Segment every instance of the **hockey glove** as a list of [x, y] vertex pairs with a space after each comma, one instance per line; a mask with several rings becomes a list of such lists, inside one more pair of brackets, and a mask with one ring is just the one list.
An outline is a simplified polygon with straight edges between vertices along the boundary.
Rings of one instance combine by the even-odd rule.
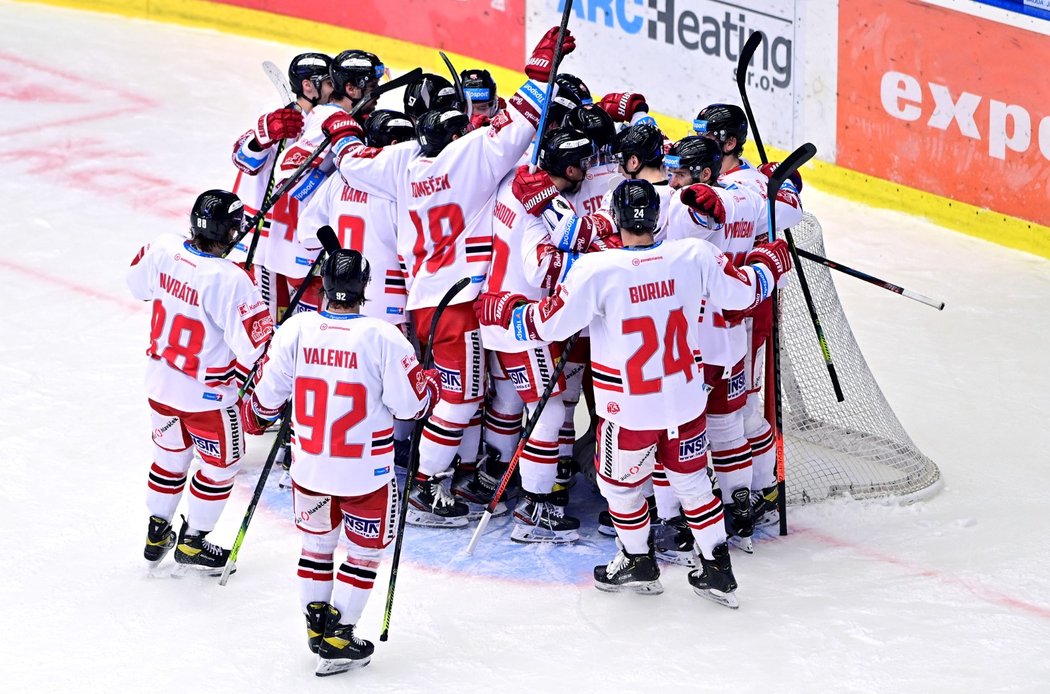
[[509, 292], [486, 292], [480, 294], [474, 305], [475, 313], [481, 325], [491, 326], [496, 325], [506, 328], [510, 325], [514, 308], [519, 304], [527, 302], [527, 298], [520, 294], [513, 294]]
[[693, 210], [712, 218], [719, 224], [723, 224], [727, 220], [724, 206], [716, 191], [710, 186], [706, 184], [695, 184], [682, 190], [681, 197], [682, 201]]
[[[280, 414], [280, 410], [270, 410], [261, 406], [254, 392], [251, 395], [243, 398], [240, 403], [240, 410], [242, 417], [245, 432], [250, 435], [261, 435], [276, 417]], [[261, 418], [257, 412], [261, 413], [266, 419]]]
[[[528, 77], [541, 82], [548, 82], [553, 66], [554, 54], [559, 31], [559, 27], [552, 27], [542, 37], [527, 62], [524, 70]], [[575, 39], [567, 28], [562, 41], [562, 58], [575, 50]]]
[[302, 132], [304, 121], [302, 113], [297, 109], [290, 107], [285, 107], [261, 116], [253, 132], [255, 142], [260, 150], [269, 148], [278, 141], [285, 139], [297, 139]]
[[[780, 162], [768, 162], [758, 167], [758, 170], [768, 178], [771, 178], [777, 167], [779, 166]], [[788, 179], [793, 185], [796, 193], [801, 192], [803, 185], [802, 178], [800, 172], [796, 170]]]
[[433, 410], [440, 398], [442, 390], [440, 372], [436, 369], [427, 369], [419, 372], [417, 378], [422, 379], [422, 390], [428, 395], [427, 405], [416, 415], [415, 419], [419, 419], [428, 416]]
[[360, 140], [364, 141], [364, 134], [362, 128], [355, 119], [346, 113], [337, 113], [328, 117], [322, 125], [322, 132], [334, 144], [347, 137], [354, 137]]
[[512, 183], [512, 192], [530, 215], [540, 216], [549, 202], [558, 196], [559, 192], [548, 173], [538, 168], [534, 173], [529, 173], [529, 166], [523, 166], [518, 167]]
[[648, 113], [649, 108], [643, 95], [636, 93], [611, 93], [604, 96], [599, 103], [600, 108], [606, 112], [615, 122], [630, 122], [635, 113], [642, 111]]
[[623, 248], [623, 243], [620, 234], [617, 232], [608, 236], [600, 236], [595, 238], [587, 249], [587, 253]]
[[792, 259], [788, 245], [783, 239], [778, 239], [771, 243], [758, 245], [745, 257], [746, 264], [760, 264], [766, 267], [772, 275], [774, 283], [779, 286], [781, 277], [792, 269]]

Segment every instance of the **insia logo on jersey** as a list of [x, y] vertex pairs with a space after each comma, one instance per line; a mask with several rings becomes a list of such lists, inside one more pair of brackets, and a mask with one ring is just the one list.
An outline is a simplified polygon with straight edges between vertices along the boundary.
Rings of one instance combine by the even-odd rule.
[[698, 459], [706, 454], [708, 447], [706, 429], [692, 438], [680, 440], [679, 445], [679, 461], [683, 462]]
[[434, 364], [440, 373], [442, 388], [453, 392], [462, 393], [463, 389], [462, 382], [459, 371], [445, 368], [439, 365]]
[[189, 434], [194, 445], [201, 454], [216, 458], [221, 457], [221, 451], [220, 444], [218, 440], [204, 438], [196, 435], [191, 432]]
[[728, 392], [727, 397], [730, 401], [736, 398], [744, 396], [746, 388], [746, 380], [744, 372], [741, 372], [731, 377], [728, 384]]
[[380, 518], [364, 518], [355, 516], [345, 512], [343, 513], [345, 530], [349, 534], [354, 534], [364, 538], [371, 539], [378, 538], [380, 533]]
[[517, 367], [515, 368], [507, 369], [506, 371], [509, 378], [517, 390], [529, 390], [531, 386], [527, 371], [525, 367]]

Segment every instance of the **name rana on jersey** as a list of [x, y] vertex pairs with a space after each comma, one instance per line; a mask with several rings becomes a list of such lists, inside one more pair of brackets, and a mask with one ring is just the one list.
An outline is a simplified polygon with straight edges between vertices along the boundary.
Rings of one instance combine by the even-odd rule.
[[306, 364], [356, 369], [358, 367], [357, 356], [356, 352], [344, 350], [332, 349], [325, 349], [309, 347], [303, 347], [303, 358]]
[[199, 306], [199, 295], [197, 290], [181, 281], [169, 276], [164, 273], [160, 273], [159, 283], [162, 289], [173, 297], [190, 305], [195, 306]]
[[412, 194], [414, 198], [425, 197], [437, 192], [451, 188], [449, 180], [449, 173], [444, 175], [430, 178], [417, 182], [415, 181], [411, 182]]
[[672, 296], [675, 294], [675, 290], [674, 279], [657, 281], [629, 287], [629, 294], [631, 303], [635, 304], [656, 299]]

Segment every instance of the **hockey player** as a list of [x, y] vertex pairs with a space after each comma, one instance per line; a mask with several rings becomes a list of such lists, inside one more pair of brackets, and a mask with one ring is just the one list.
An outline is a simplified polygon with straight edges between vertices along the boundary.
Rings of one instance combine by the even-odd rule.
[[649, 182], [626, 180], [614, 191], [612, 212], [626, 247], [581, 257], [554, 295], [539, 302], [524, 302], [522, 296], [504, 292], [482, 295], [476, 306], [481, 324], [503, 326], [508, 333], [525, 339], [559, 340], [590, 324], [600, 424], [595, 462], [601, 490], [614, 517], [620, 549], [609, 565], [594, 567], [595, 586], [604, 591], [663, 592], [649, 539], [649, 510], [638, 486], [652, 473], [654, 458], [663, 463], [673, 489], [680, 499], [700, 553], [701, 567], [688, 575], [695, 593], [735, 608], [735, 580], [725, 539], [722, 508], [706, 473], [707, 457], [705, 410], [706, 402], [697, 336], [701, 301], [706, 294], [722, 306], [745, 309], [766, 298], [782, 275], [790, 269], [790, 255], [783, 241], [754, 249], [743, 268], [737, 268], [713, 246], [698, 239], [656, 243], [653, 236], [659, 214], [659, 197]]
[[488, 70], [482, 69], [468, 69], [461, 72], [461, 79], [465, 95], [470, 102], [472, 110], [471, 122], [474, 128], [482, 127], [489, 124], [499, 111], [506, 108], [506, 102], [497, 94], [497, 85]]
[[144, 557], [155, 566], [177, 542], [170, 522], [180, 500], [196, 449], [201, 462], [190, 482], [189, 510], [179, 531], [175, 559], [181, 565], [219, 576], [230, 552], [208, 541], [205, 536], [213, 529], [230, 494], [244, 449], [244, 431], [237, 405], [237, 390], [270, 339], [273, 324], [256, 286], [246, 274], [230, 260], [219, 257], [241, 227], [244, 207], [235, 194], [220, 190], [208, 190], [197, 197], [190, 214], [190, 239], [166, 233], [142, 249], [132, 262], [126, 281], [134, 298], [153, 302], [146, 388], [151, 410], [155, 459], [149, 473], [147, 504], [150, 514]]
[[[298, 572], [301, 605], [306, 617], [309, 649], [318, 654], [316, 675], [325, 676], [367, 665], [375, 648], [354, 631], [375, 581], [378, 564], [395, 531], [398, 493], [393, 468], [393, 418], [419, 418], [427, 414], [441, 391], [436, 371], [422, 371], [410, 343], [394, 325], [360, 314], [369, 280], [369, 265], [357, 251], [343, 249], [326, 258], [321, 273], [327, 304], [322, 312], [291, 316], [276, 334], [258, 375], [256, 388], [242, 407], [248, 433], [259, 433], [291, 402], [295, 432], [292, 469], [294, 518], [303, 542]], [[346, 559], [335, 572], [334, 557], [342, 527], [347, 543]]]
[[594, 103], [589, 87], [579, 78], [569, 73], [559, 73], [555, 79], [556, 87], [549, 109], [547, 119], [547, 129], [559, 127], [572, 109], [582, 105], [589, 105]]
[[[496, 186], [519, 160], [536, 132], [545, 93], [542, 83], [548, 78], [558, 33], [557, 27], [545, 33], [525, 66], [529, 81], [511, 97], [509, 109], [500, 113], [490, 126], [469, 132], [467, 117], [459, 111], [428, 111], [417, 121], [418, 146], [394, 146], [378, 151], [363, 146], [360, 127], [353, 119], [342, 115], [328, 118], [323, 129], [331, 136], [341, 174], [355, 189], [395, 198], [398, 206], [399, 252], [405, 260], [412, 289], [407, 303], [421, 346], [432, 341], [435, 363], [442, 375], [443, 395], [425, 426], [419, 449], [419, 472], [410, 500], [409, 522], [418, 525], [459, 528], [467, 524], [468, 507], [454, 500], [449, 490], [450, 469], [464, 432], [483, 399], [486, 372], [477, 319], [470, 307], [488, 271], [491, 257], [491, 231], [487, 228]], [[454, 298], [432, 336], [431, 325], [436, 305], [449, 288], [465, 275], [474, 281]], [[572, 51], [576, 44], [568, 31], [562, 45], [564, 55]]]
[[430, 73], [425, 73], [415, 81], [406, 86], [403, 96], [404, 111], [415, 123], [425, 112], [433, 110], [439, 111], [462, 110], [464, 105], [460, 103], [455, 87], [444, 77]]
[[597, 155], [574, 191], [566, 191], [566, 197], [579, 214], [586, 215], [597, 211], [606, 195], [610, 193], [624, 177], [619, 173], [617, 163], [612, 155], [611, 148], [616, 136], [615, 127], [611, 118], [602, 110], [594, 105], [574, 107], [565, 117], [563, 127], [572, 128], [585, 134], [594, 145]]

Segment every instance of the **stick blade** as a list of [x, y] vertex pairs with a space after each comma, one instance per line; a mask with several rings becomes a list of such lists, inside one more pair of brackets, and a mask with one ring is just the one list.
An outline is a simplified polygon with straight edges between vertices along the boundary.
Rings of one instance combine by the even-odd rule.
[[814, 144], [807, 142], [794, 151], [782, 162], [776, 168], [768, 182], [767, 189], [767, 196], [770, 201], [775, 200], [777, 193], [785, 181], [818, 152]]
[[755, 52], [765, 38], [764, 34], [760, 31], [754, 31], [748, 38], [740, 54], [736, 78], [739, 90], [743, 91], [746, 83], [747, 75], [747, 69]]
[[341, 246], [337, 236], [331, 226], [326, 225], [319, 228], [316, 235], [318, 239], [321, 243], [326, 253], [330, 255], [339, 250], [341, 250]]

